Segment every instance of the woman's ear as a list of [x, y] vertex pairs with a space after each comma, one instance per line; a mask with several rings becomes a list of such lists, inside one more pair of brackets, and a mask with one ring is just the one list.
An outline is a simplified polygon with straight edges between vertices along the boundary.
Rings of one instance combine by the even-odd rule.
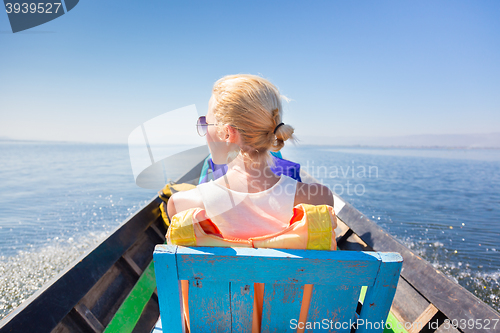
[[224, 136], [222, 139], [228, 143], [236, 143], [236, 145], [239, 141], [239, 133], [235, 128], [230, 125], [225, 125], [224, 128]]

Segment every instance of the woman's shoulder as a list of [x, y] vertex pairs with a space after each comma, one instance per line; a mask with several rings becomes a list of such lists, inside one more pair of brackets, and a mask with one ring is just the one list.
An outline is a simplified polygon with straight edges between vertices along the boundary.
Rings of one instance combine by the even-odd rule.
[[333, 207], [334, 203], [333, 194], [327, 186], [321, 184], [315, 183], [304, 183], [298, 182], [297, 185], [294, 205], [300, 204], [323, 205], [328, 205]]
[[205, 208], [200, 194], [197, 188], [195, 188], [190, 190], [177, 192], [170, 197], [167, 204], [167, 208], [168, 216], [171, 217], [177, 213], [191, 208]]

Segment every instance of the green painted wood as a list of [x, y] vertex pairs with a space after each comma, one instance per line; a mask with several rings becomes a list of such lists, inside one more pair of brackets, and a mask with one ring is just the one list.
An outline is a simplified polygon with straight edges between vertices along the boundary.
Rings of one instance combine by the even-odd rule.
[[156, 288], [156, 284], [154, 268], [154, 263], [152, 260], [151, 262], [141, 276], [106, 328], [104, 332], [107, 333], [125, 333], [132, 332], [149, 300], [150, 300], [153, 293]]
[[[355, 314], [361, 287], [359, 286], [330, 286], [314, 285], [307, 321], [313, 323], [319, 323], [318, 325], [311, 324], [311, 329], [306, 329], [306, 332], [350, 332], [352, 322], [355, 321]], [[344, 300], [338, 307], [331, 307], [331, 303], [336, 300]]]
[[407, 329], [406, 331], [405, 328], [404, 323], [400, 323], [391, 312], [390, 312], [386, 321], [386, 327], [383, 332], [384, 333], [407, 333]]
[[265, 284], [261, 331], [263, 333], [269, 333], [273, 332], [277, 333], [286, 332], [295, 332], [296, 330], [292, 329], [291, 320], [299, 318], [302, 298], [303, 296], [303, 285], [289, 284]]
[[231, 316], [230, 293], [230, 284], [227, 282], [212, 282], [200, 280], [194, 280], [189, 282], [189, 306], [190, 328], [191, 332], [231, 332]]
[[359, 302], [363, 303], [364, 301], [365, 295], [366, 297], [367, 287], [365, 286], [364, 285], [361, 289], [360, 295], [359, 298]]
[[254, 283], [231, 283], [231, 326], [233, 332], [250, 333], [252, 329], [253, 301], [254, 301]]

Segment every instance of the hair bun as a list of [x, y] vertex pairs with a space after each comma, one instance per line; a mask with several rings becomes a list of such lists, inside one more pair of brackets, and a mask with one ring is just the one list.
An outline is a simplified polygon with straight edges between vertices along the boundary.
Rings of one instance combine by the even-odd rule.
[[278, 124], [275, 128], [273, 132], [273, 134], [277, 134], [276, 133], [279, 127], [284, 125], [284, 123], [279, 123], [281, 124]]
[[280, 150], [284, 146], [284, 142], [288, 140], [289, 139], [295, 140], [295, 137], [293, 136], [294, 130], [294, 128], [287, 124], [281, 123], [276, 127], [275, 132], [275, 138], [274, 142], [271, 146], [271, 151], [276, 152]]

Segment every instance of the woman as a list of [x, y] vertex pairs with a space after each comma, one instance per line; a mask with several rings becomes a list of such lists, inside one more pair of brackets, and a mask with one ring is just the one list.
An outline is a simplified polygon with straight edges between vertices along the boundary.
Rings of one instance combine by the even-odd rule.
[[[236, 246], [332, 250], [336, 249], [335, 235], [336, 219], [333, 210], [333, 196], [328, 188], [319, 184], [304, 184], [284, 175], [277, 176], [270, 170], [273, 162], [270, 151], [278, 152], [286, 140], [293, 139], [293, 127], [283, 123], [281, 97], [277, 88], [267, 80], [253, 75], [231, 75], [218, 80], [214, 85], [206, 117], [200, 117], [197, 124], [199, 135], [205, 135], [214, 163], [228, 165], [228, 171], [224, 176], [210, 182], [198, 185], [195, 189], [174, 194], [168, 201], [167, 210], [172, 221], [166, 238], [169, 244], [196, 246]], [[255, 283], [253, 332], [260, 331], [264, 285]], [[299, 321], [305, 322], [312, 286], [306, 284]], [[184, 303], [187, 310], [187, 283], [183, 282]], [[189, 314], [186, 310], [186, 323], [189, 328]]]
[[[285, 176], [276, 176], [270, 169], [271, 157], [269, 151], [277, 152], [283, 147], [286, 140], [293, 139], [294, 128], [282, 122], [282, 113], [281, 97], [277, 88], [267, 80], [253, 75], [231, 75], [218, 80], [214, 85], [206, 117], [199, 120], [198, 133], [205, 135], [214, 163], [228, 165], [228, 171], [224, 177], [219, 178], [200, 191], [201, 186], [190, 191], [175, 193], [168, 202], [167, 210], [170, 217], [179, 212], [192, 208], [208, 209], [216, 214], [207, 214], [222, 232], [235, 237], [246, 236], [258, 231], [261, 226], [263, 232], [280, 231], [293, 215], [292, 208], [298, 204], [325, 205], [333, 206], [333, 197], [331, 191], [324, 185], [299, 183]], [[207, 197], [203, 194], [222, 187], [231, 190], [230, 194], [246, 194], [246, 197], [259, 197], [260, 200], [249, 201], [244, 210], [233, 209], [231, 199], [242, 200], [241, 195], [237, 198], [224, 196], [219, 198]], [[252, 212], [262, 217], [261, 207], [255, 205], [264, 201], [268, 202], [264, 207], [269, 208], [267, 220], [252, 228], [255, 231], [248, 231], [246, 221], [250, 220], [248, 213]], [[273, 194], [279, 194], [277, 201], [279, 205], [270, 205], [268, 201], [273, 201]], [[206, 202], [216, 203], [216, 207], [205, 207]], [[288, 214], [288, 219], [283, 216], [283, 210]], [[266, 195], [271, 188], [271, 195]]]

